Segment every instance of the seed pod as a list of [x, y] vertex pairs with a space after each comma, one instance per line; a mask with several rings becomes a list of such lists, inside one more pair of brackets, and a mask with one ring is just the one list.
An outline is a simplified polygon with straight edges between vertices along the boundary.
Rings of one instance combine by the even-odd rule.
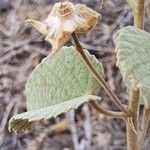
[[48, 16], [44, 21], [43, 23], [29, 19], [30, 20], [26, 20], [31, 23], [31, 25], [46, 36], [46, 40], [50, 42], [51, 43], [53, 48], [52, 50], [55, 51], [63, 46], [69, 39], [72, 32], [86, 32], [93, 28], [98, 22], [98, 19], [101, 18], [100, 14], [99, 14], [93, 10], [87, 7], [86, 5], [80, 4], [73, 5], [73, 3], [65, 1], [66, 2], [62, 2], [56, 3], [55, 4], [52, 10]]

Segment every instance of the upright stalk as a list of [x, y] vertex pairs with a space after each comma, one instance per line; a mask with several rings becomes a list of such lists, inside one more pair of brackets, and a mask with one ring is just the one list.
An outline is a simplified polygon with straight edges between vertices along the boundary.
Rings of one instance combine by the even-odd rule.
[[137, 130], [138, 126], [138, 122], [139, 106], [139, 90], [136, 91], [132, 86], [130, 92], [129, 107], [130, 115], [132, 119], [133, 124], [133, 128], [131, 125], [131, 124], [127, 118], [127, 125], [126, 123], [127, 131], [127, 149], [130, 150], [136, 150], [140, 149], [138, 147], [138, 133], [137, 135], [138, 131], [137, 132], [138, 128]]
[[[143, 21], [144, 23], [144, 1], [146, 0], [137, 0], [137, 1], [134, 8], [133, 12], [134, 18], [134, 27], [141, 29], [143, 28], [143, 23], [144, 25]], [[134, 1], [136, 0], [131, 0]]]
[[[131, 126], [129, 122], [128, 120], [127, 122], [127, 126], [126, 124], [127, 130], [127, 149], [130, 150], [139, 150], [138, 143], [138, 124], [139, 108], [139, 90], [135, 90], [133, 85], [130, 90], [130, 96], [129, 103], [128, 107], [129, 105], [129, 110], [131, 114], [132, 119], [134, 127], [134, 130]], [[134, 16], [134, 27], [141, 29], [143, 28], [144, 20], [144, 0], [132, 0], [134, 4], [133, 12]]]

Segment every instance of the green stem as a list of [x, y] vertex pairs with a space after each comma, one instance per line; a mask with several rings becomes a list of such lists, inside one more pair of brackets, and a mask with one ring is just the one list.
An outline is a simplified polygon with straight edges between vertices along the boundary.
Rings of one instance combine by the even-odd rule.
[[104, 89], [109, 96], [112, 101], [116, 104], [121, 111], [128, 115], [129, 113], [128, 109], [126, 108], [128, 107], [125, 107], [113, 92], [110, 87], [109, 87], [105, 81], [102, 77], [103, 76], [99, 75], [91, 63], [86, 56], [81, 46], [75, 33], [73, 32], [71, 36], [72, 41], [76, 49], [79, 53], [81, 57], [82, 57], [86, 64], [88, 68], [91, 72], [95, 78]]
[[[127, 149], [130, 150], [137, 150], [139, 149], [138, 144], [138, 135], [135, 133], [138, 133], [138, 128], [137, 130], [138, 124], [139, 108], [139, 90], [135, 90], [134, 87], [131, 87], [130, 94], [129, 106], [129, 110], [131, 114], [132, 120], [133, 122], [134, 128], [134, 130], [131, 126], [129, 122], [128, 121], [126, 126], [127, 130]], [[134, 4], [133, 10], [134, 20], [134, 27], [141, 29], [143, 28], [144, 20], [143, 22], [144, 18], [144, 0], [137, 0], [135, 3], [135, 0], [132, 0]]]

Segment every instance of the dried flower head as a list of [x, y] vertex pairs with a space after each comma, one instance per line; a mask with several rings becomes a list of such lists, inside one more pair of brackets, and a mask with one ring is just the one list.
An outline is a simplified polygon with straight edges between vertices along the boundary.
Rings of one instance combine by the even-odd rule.
[[52, 10], [48, 16], [44, 21], [43, 23], [34, 20], [28, 19], [27, 21], [31, 23], [31, 25], [35, 28], [40, 32], [46, 36], [46, 40], [50, 42], [51, 43], [53, 47], [53, 51], [55, 51], [64, 45], [66, 41], [70, 38], [70, 34], [73, 32], [84, 32], [88, 31], [94, 27], [97, 23], [99, 18], [101, 18], [100, 14], [89, 8], [86, 5], [80, 4], [73, 5], [73, 3], [65, 1], [66, 2], [60, 2], [55, 4]]

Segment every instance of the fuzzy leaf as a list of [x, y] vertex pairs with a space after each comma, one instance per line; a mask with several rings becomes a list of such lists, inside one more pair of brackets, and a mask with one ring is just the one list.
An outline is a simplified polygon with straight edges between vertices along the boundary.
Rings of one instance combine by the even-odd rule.
[[118, 68], [119, 67], [126, 82], [131, 85], [131, 84], [135, 85], [135, 88], [139, 88], [140, 90], [141, 97], [144, 101], [145, 104], [147, 108], [150, 108], [150, 61], [150, 34], [142, 30], [130, 26], [122, 29], [118, 32], [118, 36], [116, 40], [117, 63]]
[[25, 130], [30, 128], [35, 121], [38, 121], [43, 119], [45, 120], [50, 118], [55, 117], [63, 113], [65, 113], [72, 109], [76, 109], [81, 105], [86, 102], [92, 101], [95, 100], [100, 100], [101, 98], [97, 96], [92, 95], [89, 95], [85, 96], [79, 97], [75, 99], [73, 99], [56, 104], [48, 107], [40, 108], [42, 109], [33, 110], [23, 113], [19, 114], [15, 116], [11, 119], [9, 129], [10, 131], [13, 130], [17, 132]]
[[[32, 123], [38, 120], [44, 119], [48, 119], [57, 116], [70, 110], [70, 109], [74, 109], [78, 108], [82, 104], [90, 100], [100, 100], [100, 97], [92, 96], [93, 91], [99, 87], [99, 85], [90, 72], [87, 67], [85, 63], [80, 56], [76, 50], [72, 47], [64, 47], [58, 51], [58, 52], [51, 56], [46, 57], [34, 70], [31, 75], [26, 85], [27, 104], [27, 108], [28, 112], [17, 115], [13, 117], [10, 121], [10, 130], [14, 130], [18, 132], [19, 131], [24, 130], [32, 125]], [[102, 65], [95, 57], [96, 56], [91, 55], [85, 50], [87, 56], [94, 66], [99, 73], [104, 76]]]

